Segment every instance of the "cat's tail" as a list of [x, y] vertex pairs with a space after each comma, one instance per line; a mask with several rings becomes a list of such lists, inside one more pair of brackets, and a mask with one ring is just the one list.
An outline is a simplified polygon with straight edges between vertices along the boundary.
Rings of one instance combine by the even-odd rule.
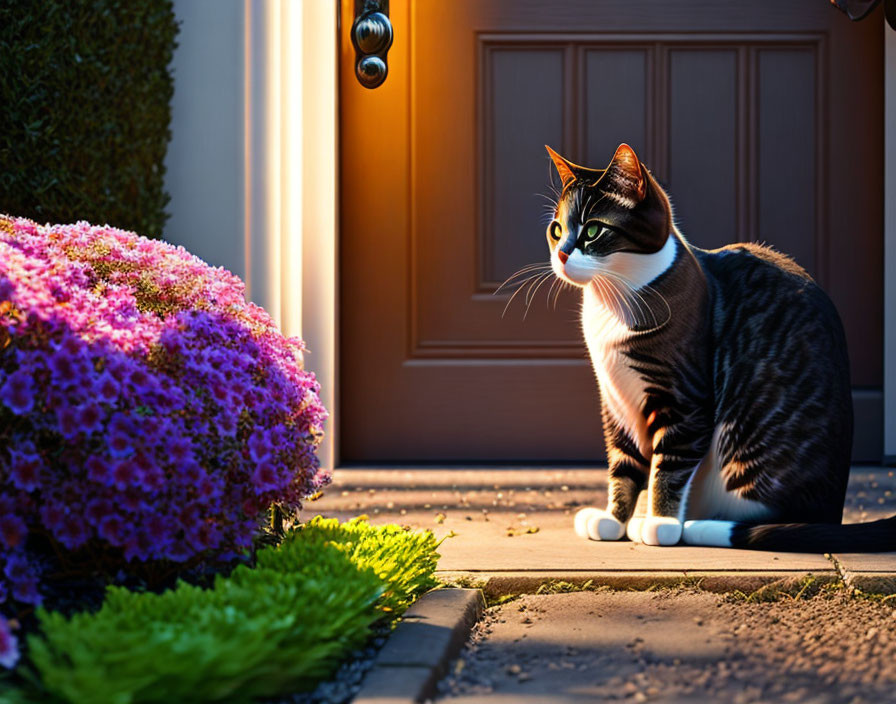
[[685, 522], [683, 528], [683, 542], [692, 545], [741, 548], [772, 551], [829, 553], [840, 552], [883, 552], [896, 551], [896, 516], [872, 522], [855, 524], [812, 523], [808, 524], [753, 524], [714, 520], [693, 520]]

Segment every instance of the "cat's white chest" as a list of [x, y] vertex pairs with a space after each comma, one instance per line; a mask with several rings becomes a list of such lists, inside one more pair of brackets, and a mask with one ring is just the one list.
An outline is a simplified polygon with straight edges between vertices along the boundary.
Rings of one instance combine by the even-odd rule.
[[584, 290], [582, 310], [582, 322], [584, 335], [600, 390], [603, 402], [616, 422], [623, 427], [645, 457], [650, 457], [652, 449], [642, 411], [646, 397], [646, 384], [639, 374], [630, 367], [629, 360], [621, 351], [622, 344], [633, 332], [608, 308], [601, 301], [599, 296], [590, 286]]

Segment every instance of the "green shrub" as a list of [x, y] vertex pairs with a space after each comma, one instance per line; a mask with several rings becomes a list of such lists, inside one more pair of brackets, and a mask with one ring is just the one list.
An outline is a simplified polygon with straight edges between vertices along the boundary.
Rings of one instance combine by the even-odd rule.
[[0, 162], [0, 210], [37, 220], [65, 223], [86, 220], [159, 236], [167, 217], [164, 210], [169, 198], [163, 191], [164, 159], [170, 137], [170, 105], [174, 83], [168, 67], [174, 52], [177, 29], [171, 0], [43, 0], [36, 2], [0, 0]]
[[433, 574], [437, 566], [438, 555], [434, 535], [429, 531], [413, 533], [395, 525], [371, 527], [363, 517], [341, 524], [336, 519], [323, 519], [318, 517], [299, 529], [287, 535], [278, 548], [260, 551], [257, 560], [258, 567], [290, 573], [300, 569], [307, 557], [308, 551], [332, 544], [346, 555], [358, 569], [371, 569], [386, 586], [385, 592], [378, 605], [383, 611], [401, 615], [419, 594], [432, 588], [437, 584]]
[[383, 618], [394, 619], [420, 592], [433, 586], [437, 544], [431, 533], [412, 533], [393, 526], [374, 527], [359, 519], [340, 526], [336, 520], [316, 519], [287, 536], [280, 546], [260, 550], [255, 568], [240, 566], [228, 577], [219, 577], [208, 591], [183, 583], [165, 593], [136, 593], [110, 586], [102, 609], [94, 614], [78, 614], [68, 619], [57, 613], [38, 611], [43, 635], [29, 637], [30, 655], [47, 691], [76, 704], [126, 704], [142, 702], [248, 702], [257, 697], [271, 697], [308, 689], [332, 674], [343, 658], [367, 639], [372, 625]]

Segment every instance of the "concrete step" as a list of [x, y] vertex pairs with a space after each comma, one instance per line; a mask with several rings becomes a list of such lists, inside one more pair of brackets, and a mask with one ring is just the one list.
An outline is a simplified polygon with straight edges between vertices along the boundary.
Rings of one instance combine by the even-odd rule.
[[[440, 569], [446, 576], [477, 575], [484, 585], [490, 578], [494, 589], [530, 588], [546, 581], [564, 579], [580, 582], [590, 579], [623, 587], [644, 588], [650, 584], [702, 579], [720, 589], [767, 583], [771, 580], [807, 574], [833, 579], [848, 575], [865, 589], [887, 587], [887, 593], [896, 590], [896, 553], [834, 555], [834, 559], [818, 554], [780, 553], [685, 546], [654, 547], [624, 542], [606, 543], [582, 540], [572, 531], [573, 514], [584, 505], [606, 505], [607, 469], [496, 469], [492, 468], [432, 469], [360, 469], [340, 469], [320, 500], [305, 505], [303, 518], [319, 514], [346, 519], [366, 513], [374, 523], [394, 523], [433, 530], [442, 542]], [[852, 471], [844, 522], [859, 522], [896, 514], [896, 479], [892, 470], [859, 466]]]

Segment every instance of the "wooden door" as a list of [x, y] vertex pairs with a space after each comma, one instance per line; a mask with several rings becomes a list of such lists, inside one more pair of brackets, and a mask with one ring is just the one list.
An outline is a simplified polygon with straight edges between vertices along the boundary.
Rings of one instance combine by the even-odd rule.
[[391, 0], [395, 33], [387, 82], [375, 91], [364, 90], [353, 77], [354, 54], [348, 38], [354, 2], [342, 0], [341, 79], [340, 451], [343, 462], [550, 461], [594, 462], [604, 458], [598, 395], [579, 332], [576, 296], [564, 291], [554, 311], [547, 304], [548, 281], [535, 294], [529, 310], [519, 295], [501, 316], [510, 294], [495, 291], [502, 280], [527, 264], [547, 261], [543, 216], [549, 169], [544, 143], [576, 162], [602, 168], [619, 142], [627, 141], [670, 191], [680, 229], [692, 243], [710, 248], [741, 240], [765, 241], [792, 255], [815, 276], [837, 304], [848, 332], [857, 415], [857, 459], [879, 459], [881, 450], [882, 318], [882, 15], [853, 24], [823, 0], [731, 0], [708, 3], [697, 0]]

